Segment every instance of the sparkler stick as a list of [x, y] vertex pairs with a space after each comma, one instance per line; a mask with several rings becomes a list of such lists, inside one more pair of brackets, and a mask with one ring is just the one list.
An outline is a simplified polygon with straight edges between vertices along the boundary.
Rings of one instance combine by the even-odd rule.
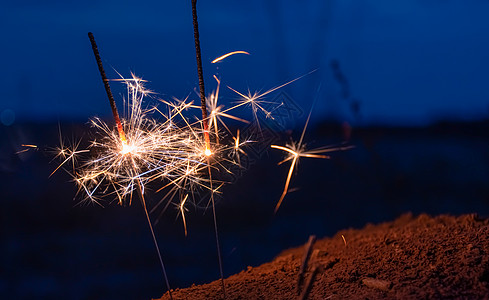
[[[93, 35], [90, 31], [88, 34], [92, 47], [93, 52], [96, 59], [97, 63], [104, 85], [111, 107], [112, 111], [117, 127], [120, 139], [123, 146], [122, 151], [123, 154], [131, 153], [132, 146], [128, 146], [125, 134], [122, 126], [114, 99], [102, 63], [98, 49]], [[145, 213], [152, 236], [154, 244], [156, 248], [161, 267], [163, 272], [165, 283], [169, 293], [170, 299], [172, 298], [171, 290], [166, 272], [166, 269], [163, 262], [160, 250], [158, 245], [147, 209], [143, 191], [142, 185], [139, 178], [137, 178], [137, 190]]]
[[109, 82], [105, 73], [99, 51], [92, 32], [89, 32], [88, 34], [92, 47], [93, 52], [98, 66], [99, 70], [110, 104], [114, 118], [115, 122], [116, 122], [119, 135], [122, 142], [125, 143], [126, 139], [122, 125], [119, 116], [113, 95], [110, 88]]
[[199, 80], [200, 95], [201, 101], [202, 119], [204, 132], [205, 142], [206, 146], [205, 153], [207, 157], [208, 164], [209, 180], [211, 187], [211, 196], [213, 215], [216, 243], [217, 248], [220, 272], [222, 289], [224, 298], [227, 298], [226, 295], [223, 271], [219, 240], [217, 226], [217, 219], [215, 209], [214, 197], [212, 187], [212, 175], [210, 165], [210, 156], [212, 153], [210, 148], [209, 127], [207, 116], [206, 102], [205, 95], [205, 90], [202, 64], [200, 43], [198, 26], [197, 11], [196, 4], [197, 6], [197, 0], [191, 0], [192, 6], [193, 25], [195, 46], [196, 52], [197, 68]]
[[170, 299], [172, 299], [172, 295], [168, 279], [164, 265], [159, 247], [157, 242], [151, 222], [146, 205], [146, 203], [142, 190], [142, 186], [138, 179], [138, 188], [137, 190], [142, 204], [144, 209], [145, 215], [147, 219], [155, 246], [156, 247], [159, 260], [162, 267], [163, 272], [166, 285], [169, 293]]
[[221, 255], [220, 245], [218, 231], [217, 224], [217, 220], [215, 208], [214, 193], [212, 182], [212, 176], [211, 169], [210, 165], [208, 165], [208, 169], [210, 180], [211, 195], [210, 193], [213, 215], [214, 227], [216, 243], [218, 255], [219, 262], [219, 266], [221, 278], [221, 283], [224, 299], [226, 299], [227, 298], [226, 293], [224, 279], [223, 272], [223, 268], [222, 264]]
[[204, 83], [202, 63], [200, 42], [198, 24], [196, 4], [197, 0], [191, 0], [192, 4], [193, 27], [194, 31], [194, 38], [196, 53], [197, 68], [199, 80], [199, 84], [201, 103], [202, 117], [204, 133], [205, 140], [206, 146], [206, 151], [210, 149], [210, 141], [207, 118], [207, 114], [205, 92], [205, 87]]

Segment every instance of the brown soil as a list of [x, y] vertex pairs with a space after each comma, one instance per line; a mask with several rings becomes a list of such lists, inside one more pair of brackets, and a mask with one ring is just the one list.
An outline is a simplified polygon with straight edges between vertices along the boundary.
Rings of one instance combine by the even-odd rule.
[[[489, 299], [489, 221], [481, 219], [474, 215], [455, 217], [445, 215], [433, 218], [426, 215], [417, 217], [407, 214], [392, 222], [375, 225], [369, 224], [361, 230], [352, 229], [340, 231], [332, 238], [325, 238], [316, 242], [313, 246], [307, 269], [304, 275], [303, 293], [312, 274], [313, 282], [307, 299], [450, 299], [454, 298], [469, 299]], [[305, 246], [286, 250], [270, 262], [257, 267], [250, 267], [246, 270], [225, 279], [227, 299], [300, 299], [297, 289], [299, 273], [306, 250]], [[222, 297], [220, 281], [216, 281], [206, 284], [172, 291], [173, 299], [218, 299]], [[167, 292], [161, 299], [169, 299]]]

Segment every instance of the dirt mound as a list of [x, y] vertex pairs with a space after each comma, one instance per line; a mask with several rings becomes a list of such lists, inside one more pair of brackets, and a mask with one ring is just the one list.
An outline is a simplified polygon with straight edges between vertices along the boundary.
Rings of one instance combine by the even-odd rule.
[[[302, 247], [286, 250], [270, 262], [257, 267], [250, 267], [246, 270], [225, 279], [227, 299], [296, 299], [301, 297], [309, 299], [435, 299], [448, 298], [489, 299], [489, 221], [479, 218], [475, 215], [465, 215], [457, 217], [443, 215], [435, 218], [425, 215], [417, 217], [407, 214], [392, 222], [375, 225], [369, 224], [360, 230], [352, 229], [340, 231], [332, 238], [325, 238], [314, 243], [310, 249], [311, 254], [301, 280], [299, 279], [308, 243]], [[217, 299], [222, 298], [221, 284], [219, 280], [206, 284], [172, 291], [173, 299]], [[169, 299], [167, 292], [161, 299]], [[301, 288], [297, 286], [302, 281]]]

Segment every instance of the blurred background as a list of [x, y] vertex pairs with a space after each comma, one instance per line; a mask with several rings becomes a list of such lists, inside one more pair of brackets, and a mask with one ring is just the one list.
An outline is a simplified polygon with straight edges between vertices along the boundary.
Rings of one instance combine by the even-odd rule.
[[[317, 101], [305, 139], [309, 147], [349, 142], [355, 149], [333, 153], [331, 160], [302, 159], [293, 178], [292, 190], [276, 215], [272, 211], [282, 191], [289, 165], [276, 166], [284, 153], [253, 148], [254, 157], [232, 185], [225, 187], [216, 207], [226, 276], [270, 260], [284, 249], [304, 243], [310, 234], [329, 237], [339, 229], [364, 226], [368, 222], [390, 221], [405, 212], [437, 214], [476, 213], [489, 216], [489, 39], [489, 0], [427, 0], [303, 1], [292, 0], [200, 1], [198, 7], [204, 71], [207, 92], [215, 88], [214, 74], [239, 91], [269, 89], [316, 69], [313, 73], [269, 96], [289, 104], [279, 128], [270, 126], [274, 142], [284, 144], [291, 138], [298, 139], [315, 96]], [[94, 205], [80, 205], [71, 177], [61, 171], [49, 177], [57, 165], [52, 149], [59, 145], [59, 131], [69, 141], [86, 137], [87, 121], [95, 115], [111, 122], [111, 113], [86, 32], [93, 31], [109, 78], [128, 77], [132, 72], [148, 81], [147, 86], [164, 99], [195, 97], [194, 89], [198, 86], [190, 1], [93, 1], [75, 2], [55, 1], [5, 3], [0, 13], [1, 53], [0, 106], [0, 298], [8, 298], [143, 299], [160, 296], [166, 290], [151, 236], [141, 206], [121, 207], [107, 202], [104, 208]], [[211, 212], [192, 208], [187, 216], [189, 234], [186, 238], [175, 208], [164, 213], [155, 227], [172, 288], [218, 280], [219, 275]], [[248, 51], [251, 55], [235, 55], [218, 64], [210, 64], [215, 57], [236, 50]], [[223, 103], [232, 103], [237, 97], [224, 88]], [[123, 89], [113, 82], [116, 99], [121, 106]], [[23, 144], [37, 144], [39, 149], [21, 153]], [[163, 195], [148, 196], [157, 202]]]

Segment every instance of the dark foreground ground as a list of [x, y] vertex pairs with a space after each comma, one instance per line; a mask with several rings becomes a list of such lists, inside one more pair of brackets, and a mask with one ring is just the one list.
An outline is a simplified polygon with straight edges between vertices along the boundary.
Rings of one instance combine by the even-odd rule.
[[[303, 298], [314, 299], [489, 299], [489, 221], [474, 215], [463, 215], [459, 217], [444, 215], [433, 218], [424, 214], [414, 218], [411, 214], [406, 214], [394, 221], [377, 225], [369, 224], [362, 229], [351, 229], [339, 231], [334, 237], [318, 240], [312, 247], [312, 253], [304, 277], [304, 282], [300, 290]], [[298, 299], [297, 285], [302, 262], [307, 248], [306, 244], [283, 252], [269, 262], [256, 267], [251, 267], [225, 279], [227, 299]], [[220, 280], [211, 283], [172, 291], [173, 299], [220, 299], [222, 294]], [[309, 295], [305, 295], [309, 281], [311, 282]], [[160, 299], [169, 299], [168, 292]]]

